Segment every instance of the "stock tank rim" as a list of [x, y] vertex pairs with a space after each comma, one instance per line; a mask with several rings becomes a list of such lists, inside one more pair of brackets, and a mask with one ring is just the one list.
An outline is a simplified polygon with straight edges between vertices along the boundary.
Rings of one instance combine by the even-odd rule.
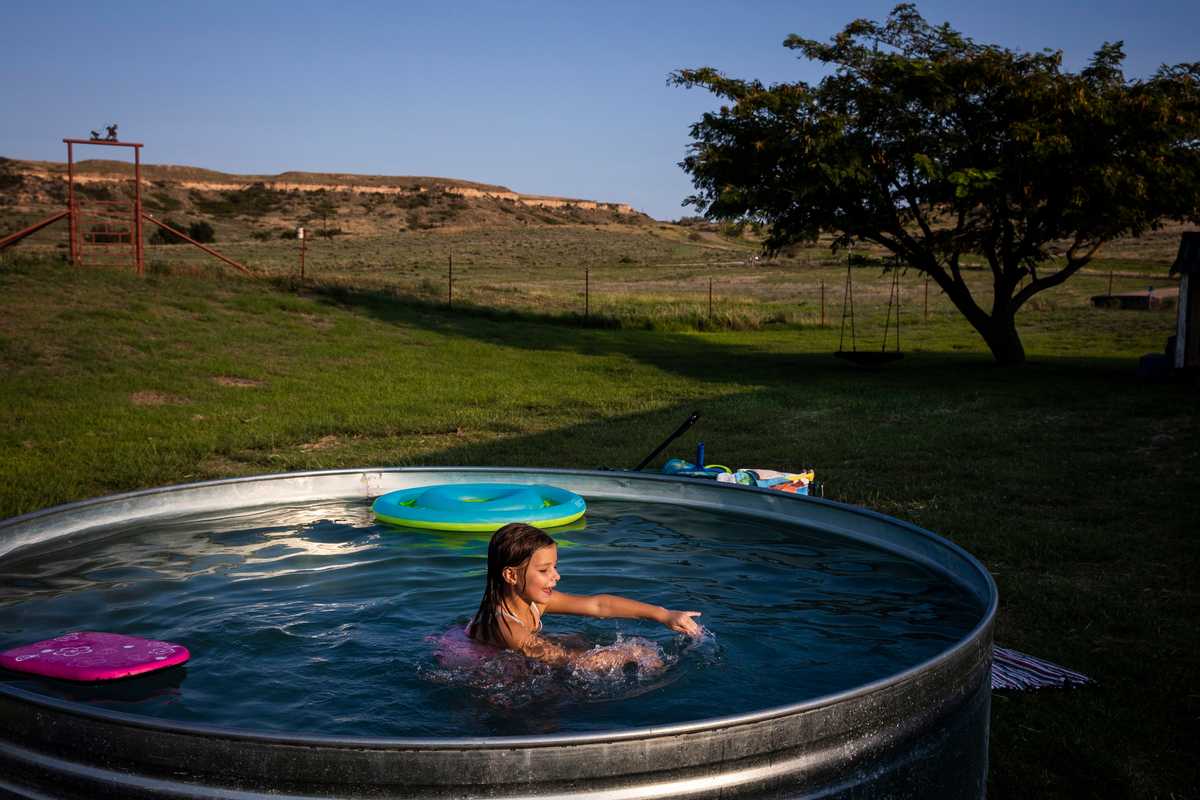
[[[693, 478], [618, 471], [495, 467], [387, 467], [362, 469], [354, 468], [277, 473], [169, 485], [75, 501], [0, 520], [0, 561], [37, 545], [81, 531], [102, 530], [107, 526], [92, 524], [9, 547], [6, 538], [16, 528], [48, 522], [56, 516], [183, 492], [288, 481], [361, 476], [366, 494], [333, 494], [310, 499], [315, 502], [376, 496], [389, 490], [373, 486], [367, 476], [375, 476], [386, 485], [385, 476], [431, 476], [431, 483], [442, 482], [451, 474], [467, 475], [465, 482], [476, 481], [482, 476], [504, 476], [504, 481], [553, 477], [578, 480], [625, 481], [685, 489], [683, 499], [669, 496], [651, 498], [573, 490], [585, 495], [606, 499], [673, 504], [799, 523], [825, 529], [800, 516], [772, 513], [753, 514], [745, 507], [727, 507], [721, 502], [699, 502], [695, 497], [715, 492], [736, 494], [715, 497], [761, 497], [768, 507], [824, 509], [841, 516], [866, 519], [902, 531], [951, 554], [970, 568], [978, 585], [973, 587], [963, 576], [947, 572], [946, 567], [902, 548], [888, 548], [878, 541], [847, 530], [829, 531], [839, 535], [861, 538], [930, 566], [983, 601], [980, 620], [953, 645], [913, 666], [877, 680], [791, 704], [771, 706], [746, 713], [614, 730], [528, 736], [462, 737], [352, 737], [316, 734], [284, 733], [174, 721], [115, 711], [52, 697], [0, 684], [0, 695], [57, 712], [145, 730], [270, 744], [378, 750], [468, 750], [553, 747], [601, 744], [672, 736], [741, 727], [837, 705], [902, 685], [961, 657], [991, 631], [998, 605], [998, 590], [988, 570], [965, 549], [933, 532], [876, 511], [831, 500]], [[227, 509], [233, 513], [264, 506], [266, 502]], [[142, 517], [186, 516], [196, 509], [171, 515], [147, 514]]]

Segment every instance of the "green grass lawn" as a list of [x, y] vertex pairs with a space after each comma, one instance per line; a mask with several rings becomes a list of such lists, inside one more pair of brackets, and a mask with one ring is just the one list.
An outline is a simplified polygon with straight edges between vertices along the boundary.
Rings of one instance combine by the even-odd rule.
[[[0, 518], [101, 494], [179, 482], [289, 470], [390, 465], [519, 465], [553, 467], [631, 467], [694, 409], [703, 420], [671, 453], [685, 456], [702, 437], [712, 460], [730, 465], [784, 468], [813, 464], [832, 499], [869, 506], [937, 532], [966, 547], [992, 571], [1002, 593], [996, 640], [1088, 673], [1099, 685], [1082, 690], [997, 696], [993, 702], [990, 797], [1188, 797], [1200, 786], [1192, 736], [1197, 729], [1196, 534], [1200, 527], [1200, 429], [1196, 385], [1139, 382], [1133, 373], [1138, 355], [1161, 350], [1175, 313], [1093, 310], [1085, 298], [1106, 288], [1107, 275], [1082, 276], [1033, 303], [1018, 318], [1031, 362], [1021, 368], [996, 369], [976, 334], [935, 294], [926, 321], [917, 276], [905, 276], [904, 360], [878, 371], [862, 371], [829, 356], [839, 343], [843, 269], [835, 263], [791, 263], [719, 273], [739, 286], [717, 297], [760, 317], [706, 331], [707, 272], [719, 266], [656, 268], [635, 252], [638, 264], [594, 263], [601, 276], [663, 287], [660, 294], [637, 292], [639, 323], [624, 325], [602, 305], [586, 325], [562, 274], [548, 265], [488, 269], [492, 295], [521, 295], [523, 301], [500, 306], [469, 295], [451, 312], [438, 299], [347, 273], [321, 276], [297, 288], [227, 276], [216, 270], [202, 281], [165, 268], [142, 279], [123, 273], [72, 269], [49, 260], [9, 257], [0, 269]], [[887, 296], [878, 269], [855, 270], [859, 347], [878, 348]], [[827, 325], [819, 325], [819, 283], [827, 292]]]

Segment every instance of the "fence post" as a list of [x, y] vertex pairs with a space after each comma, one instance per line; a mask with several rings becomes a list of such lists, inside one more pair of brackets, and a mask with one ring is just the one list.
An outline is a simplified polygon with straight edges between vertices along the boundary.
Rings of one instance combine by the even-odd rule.
[[820, 282], [820, 326], [825, 328], [825, 289], [823, 279]]
[[708, 316], [710, 320], [713, 315], [713, 280], [711, 276], [709, 277], [708, 298]]
[[590, 269], [585, 267], [585, 320], [590, 317]]
[[924, 285], [924, 321], [928, 321], [928, 304], [929, 282], [930, 278], [926, 273]]

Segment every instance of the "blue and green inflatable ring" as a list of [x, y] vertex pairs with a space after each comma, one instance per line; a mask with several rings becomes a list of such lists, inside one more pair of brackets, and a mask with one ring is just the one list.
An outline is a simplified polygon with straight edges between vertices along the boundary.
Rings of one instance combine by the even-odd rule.
[[520, 522], [545, 527], [556, 527], [574, 522], [586, 512], [586, 503], [582, 497], [572, 492], [553, 486], [537, 484], [530, 485], [491, 483], [446, 484], [413, 488], [391, 492], [377, 498], [372, 507], [375, 517], [384, 522], [410, 527], [450, 531], [491, 532], [509, 523]]

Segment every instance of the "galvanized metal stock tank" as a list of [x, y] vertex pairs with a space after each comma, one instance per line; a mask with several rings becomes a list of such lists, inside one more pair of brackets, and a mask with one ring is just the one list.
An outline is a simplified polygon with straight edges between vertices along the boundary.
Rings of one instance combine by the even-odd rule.
[[684, 479], [628, 473], [518, 469], [384, 469], [300, 473], [167, 487], [71, 504], [0, 522], [0, 559], [34, 548], [104, 536], [129, 523], [279, 504], [373, 497], [388, 491], [433, 483], [488, 481], [555, 484], [592, 498], [676, 504], [807, 526], [873, 543], [930, 565], [977, 597], [983, 610], [974, 630], [934, 659], [883, 680], [800, 704], [766, 707], [754, 713], [661, 726], [648, 719], [643, 727], [588, 734], [458, 739], [360, 739], [256, 733], [136, 717], [0, 686], [0, 797], [126, 798], [391, 797], [572, 797], [609, 800], [644, 798], [983, 797], [987, 770], [992, 629], [997, 600], [995, 586], [985, 569], [966, 552], [929, 532], [876, 513], [826, 501]]

